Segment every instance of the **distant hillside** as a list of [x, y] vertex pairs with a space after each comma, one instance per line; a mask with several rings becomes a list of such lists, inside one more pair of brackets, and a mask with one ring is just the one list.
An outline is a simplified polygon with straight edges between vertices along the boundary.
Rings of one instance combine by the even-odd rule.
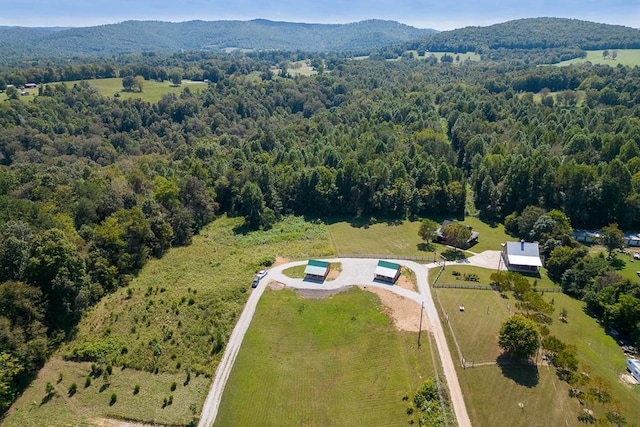
[[192, 21], [180, 23], [153, 21], [128, 21], [117, 24], [90, 27], [65, 29], [47, 28], [0, 27], [0, 55], [16, 57], [69, 56], [82, 55], [109, 55], [145, 51], [209, 50], [214, 51], [230, 48], [265, 50], [296, 50], [318, 52], [353, 51], [364, 51], [390, 45], [396, 45], [434, 33], [435, 30], [414, 28], [394, 21], [370, 20], [348, 24], [313, 24], [278, 22], [263, 20], [246, 21]]
[[565, 48], [589, 50], [604, 49], [633, 49], [640, 48], [640, 30], [624, 26], [603, 24], [572, 19], [558, 18], [531, 18], [510, 21], [486, 27], [470, 27], [437, 33], [431, 35], [419, 41], [409, 43], [405, 46], [409, 49], [419, 49], [435, 51], [469, 52], [485, 53], [489, 50], [508, 49], [548, 49]]

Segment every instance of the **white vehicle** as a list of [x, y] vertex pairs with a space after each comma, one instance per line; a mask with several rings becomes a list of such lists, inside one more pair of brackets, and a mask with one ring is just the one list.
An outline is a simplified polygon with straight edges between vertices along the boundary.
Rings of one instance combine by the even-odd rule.
[[256, 278], [259, 280], [263, 278], [267, 275], [267, 270], [261, 270], [256, 274]]

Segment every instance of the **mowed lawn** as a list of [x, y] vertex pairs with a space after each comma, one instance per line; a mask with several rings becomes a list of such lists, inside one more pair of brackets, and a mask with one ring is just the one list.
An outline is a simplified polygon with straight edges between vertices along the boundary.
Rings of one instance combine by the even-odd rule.
[[[609, 49], [610, 56], [606, 57], [603, 57], [603, 50], [587, 51], [587, 56], [584, 58], [579, 58], [561, 62], [554, 65], [563, 66], [591, 62], [592, 64], [607, 65], [614, 67], [620, 64], [633, 67], [633, 66], [640, 65], [640, 49]], [[615, 50], [617, 53], [616, 59], [611, 59], [611, 53]]]
[[259, 304], [254, 318], [242, 346], [223, 395], [216, 426], [287, 426], [316, 425], [354, 426], [361, 425], [390, 426], [406, 425], [410, 418], [406, 413], [407, 402], [401, 400], [405, 393], [411, 395], [425, 379], [434, 373], [429, 346], [424, 344], [417, 350], [417, 333], [398, 332], [389, 318], [384, 313], [377, 296], [356, 288], [325, 299], [304, 299], [292, 290], [266, 291]]
[[[486, 268], [467, 265], [463, 262], [459, 263], [453, 262], [447, 262], [445, 269], [438, 278], [437, 283], [449, 285], [474, 285], [489, 286], [492, 282], [490, 278], [492, 274], [497, 273], [497, 264], [495, 269]], [[533, 287], [544, 288], [549, 288], [560, 289], [560, 286], [554, 283], [548, 276], [546, 269], [541, 268], [539, 276], [525, 276]], [[478, 281], [472, 281], [464, 280], [464, 275], [475, 275], [478, 277]], [[430, 272], [431, 284], [437, 278], [438, 271], [437, 269]], [[503, 264], [500, 271], [505, 271]], [[459, 275], [454, 274], [459, 272]]]
[[[438, 288], [434, 295], [452, 353], [456, 359], [456, 341], [467, 363], [476, 363], [477, 367], [464, 369], [458, 367], [458, 374], [467, 402], [473, 425], [484, 426], [506, 425], [513, 426], [541, 426], [580, 425], [576, 418], [582, 411], [577, 400], [569, 397], [567, 384], [559, 380], [551, 367], [540, 366], [537, 371], [520, 366], [481, 365], [495, 360], [501, 351], [497, 343], [498, 335], [501, 324], [510, 314], [507, 303], [514, 312], [515, 301], [510, 294], [505, 300], [496, 291]], [[584, 312], [584, 303], [561, 293], [546, 293], [544, 299], [553, 300], [556, 309], [550, 329], [551, 333], [566, 343], [576, 345], [580, 369], [590, 372], [591, 378], [600, 377], [610, 384], [613, 399], [620, 402], [623, 414], [629, 422], [636, 423], [640, 420], [640, 386], [630, 386], [621, 381], [620, 376], [625, 373], [625, 356], [612, 338], [607, 335], [598, 323]], [[558, 312], [566, 307], [568, 323], [557, 321]], [[454, 333], [455, 342], [445, 319], [445, 312]], [[525, 406], [524, 415], [519, 403], [523, 402]], [[461, 304], [466, 308], [464, 312], [458, 311]], [[596, 409], [596, 417], [604, 416]]]
[[[165, 94], [172, 93], [179, 95], [188, 86], [191, 91], [206, 90], [207, 84], [201, 81], [197, 81], [183, 80], [181, 85], [175, 86], [169, 81], [160, 82], [155, 80], [145, 80], [143, 86], [143, 92], [123, 92], [122, 78], [105, 78], [99, 79], [86, 80], [87, 83], [98, 90], [103, 96], [112, 97], [116, 94], [122, 99], [128, 99], [139, 98], [152, 103], [157, 103]], [[27, 100], [32, 100], [38, 93], [38, 89], [27, 89], [28, 95], [24, 96], [20, 96], [20, 99]], [[73, 87], [74, 84], [80, 83], [80, 81], [69, 81], [63, 83], [69, 87]], [[6, 95], [0, 92], [0, 100], [6, 99]], [[49, 85], [59, 84], [54, 82]]]
[[[421, 221], [417, 220], [394, 221], [370, 223], [344, 220], [330, 222], [329, 228], [337, 253], [342, 254], [412, 256], [424, 257], [428, 260], [433, 258], [433, 250], [426, 251], [422, 249], [424, 242], [418, 235]], [[514, 239], [506, 234], [502, 225], [493, 227], [474, 217], [468, 217], [460, 223], [471, 226], [474, 231], [479, 231], [478, 243], [469, 249], [468, 256], [488, 250], [500, 250], [500, 244]], [[439, 244], [433, 244], [434, 249], [439, 253], [446, 250], [446, 246]], [[442, 218], [434, 219], [438, 223], [442, 223]]]

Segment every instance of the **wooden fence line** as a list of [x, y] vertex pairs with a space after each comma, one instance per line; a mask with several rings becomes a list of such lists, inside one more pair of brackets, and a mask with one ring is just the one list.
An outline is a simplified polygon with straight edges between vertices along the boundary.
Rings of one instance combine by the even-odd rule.
[[[487, 290], [491, 290], [500, 291], [496, 287], [484, 285], [462, 284], [433, 283], [435, 284], [431, 285], [435, 288], [455, 288], [466, 289]], [[561, 293], [563, 290], [559, 288], [542, 288], [536, 287], [531, 289], [537, 292]]]

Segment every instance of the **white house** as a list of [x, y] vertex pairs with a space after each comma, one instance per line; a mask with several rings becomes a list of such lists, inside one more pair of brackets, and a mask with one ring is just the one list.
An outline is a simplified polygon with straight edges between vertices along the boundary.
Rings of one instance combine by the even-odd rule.
[[533, 272], [537, 272], [542, 265], [539, 253], [539, 246], [537, 242], [526, 242], [523, 240], [519, 242], [507, 242], [502, 245], [502, 258], [506, 268], [510, 271]]

